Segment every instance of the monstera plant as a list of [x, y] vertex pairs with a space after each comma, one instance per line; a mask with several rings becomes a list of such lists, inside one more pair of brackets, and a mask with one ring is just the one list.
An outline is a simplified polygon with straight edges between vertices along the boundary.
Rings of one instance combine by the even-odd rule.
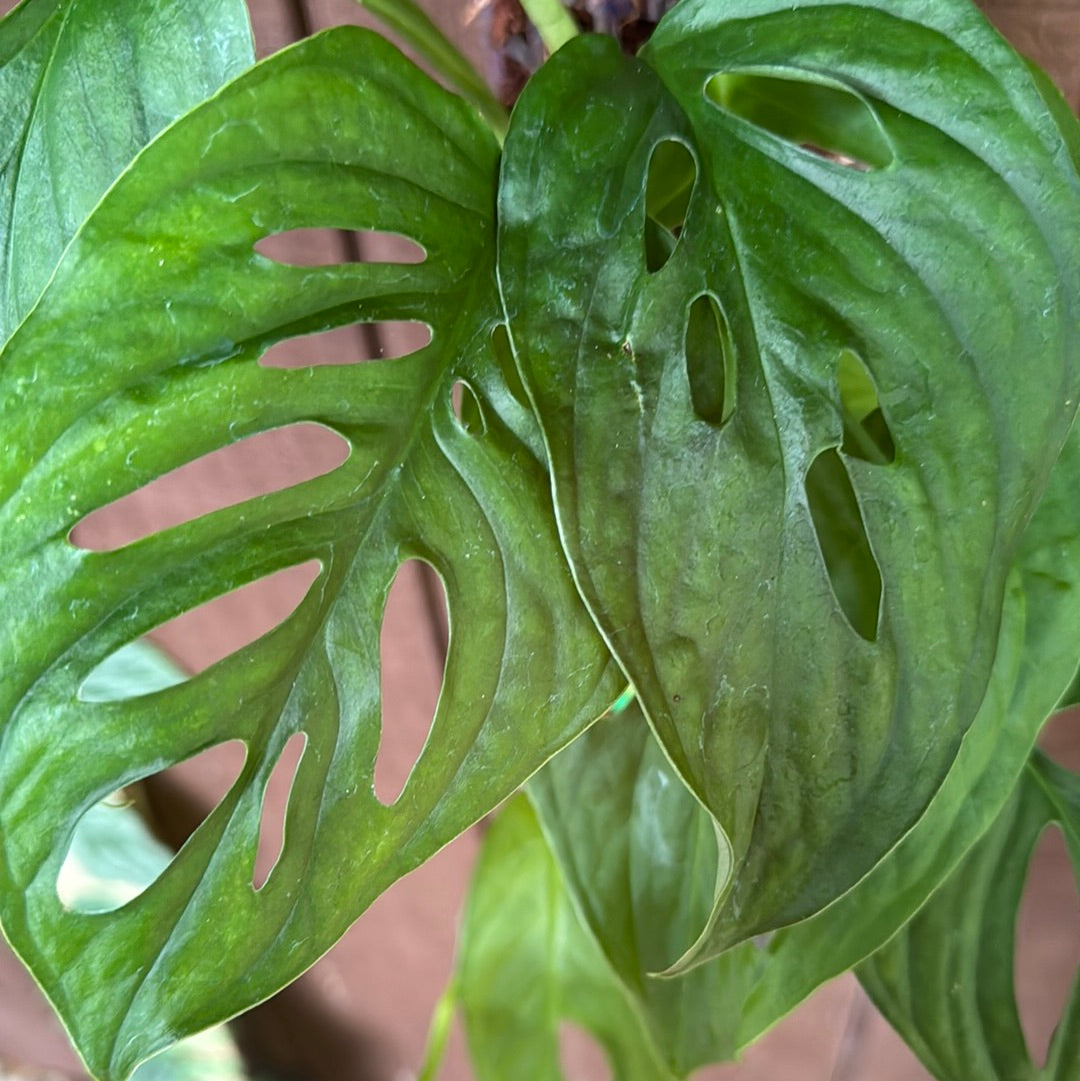
[[[558, 1022], [582, 1024], [603, 1044], [619, 1079], [669, 1079], [737, 1053], [828, 977], [850, 968], [941, 1079], [1075, 1078], [1080, 1070], [1080, 993], [1068, 1007], [1043, 1068], [1026, 1053], [1012, 990], [1012, 926], [1031, 848], [1045, 825], [1058, 822], [1080, 867], [1080, 780], [1032, 749], [1044, 720], [1065, 701], [1080, 658], [1080, 445], [1069, 435], [1080, 397], [1080, 127], [1046, 76], [1016, 55], [966, 0], [681, 0], [635, 58], [607, 37], [573, 36], [529, 81], [510, 118], [411, 3], [371, 2], [443, 75], [437, 84], [375, 33], [345, 26], [254, 64], [242, 0], [27, 0], [0, 23], [0, 425], [0, 924], [54, 1005], [93, 1075], [118, 1080], [158, 1049], [260, 1002], [316, 961], [379, 893], [521, 787], [489, 833], [467, 910], [455, 984], [480, 1079], [559, 1078]], [[56, 882], [80, 822], [109, 793], [230, 740], [247, 753], [238, 781], [166, 869], [136, 897], [106, 913], [74, 910]], [[79, 547], [71, 533], [90, 513], [208, 451], [301, 420], [339, 433], [350, 453], [331, 473], [102, 552]], [[372, 789], [380, 732], [379, 625], [394, 572], [417, 557], [442, 577], [453, 624], [442, 693], [428, 740], [399, 798], [386, 806]], [[89, 693], [104, 667], [165, 621], [248, 582], [312, 561], [319, 571], [303, 602], [279, 628], [196, 676], [130, 694]], [[432, 340], [406, 357], [282, 370], [259, 359], [282, 339], [385, 320], [426, 323]], [[305, 227], [397, 233], [422, 248], [421, 261], [292, 267], [255, 249], [265, 238]], [[264, 787], [287, 741], [305, 736], [280, 859], [258, 889], [252, 878]]]

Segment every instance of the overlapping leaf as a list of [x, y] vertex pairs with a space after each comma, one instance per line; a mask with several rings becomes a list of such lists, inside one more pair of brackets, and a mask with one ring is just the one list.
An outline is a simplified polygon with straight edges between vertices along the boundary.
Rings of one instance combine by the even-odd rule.
[[[1050, 490], [1027, 534], [1017, 573], [1011, 581], [993, 674], [986, 698], [945, 783], [916, 827], [858, 886], [813, 918], [760, 941], [747, 942], [672, 978], [654, 976], [685, 950], [707, 917], [714, 899], [718, 855], [712, 820], [680, 781], [635, 706], [600, 720], [531, 780], [528, 789], [561, 872], [549, 889], [525, 888], [521, 857], [493, 839], [487, 843], [476, 892], [504, 902], [484, 909], [484, 928], [472, 917], [462, 944], [461, 971], [481, 970], [489, 978], [462, 981], [459, 988], [470, 1025], [470, 1044], [481, 1059], [497, 1053], [508, 1031], [551, 1029], [550, 1018], [537, 999], [508, 993], [505, 981], [517, 962], [536, 986], [550, 981], [589, 985], [591, 1000], [607, 995], [616, 1010], [628, 992], [656, 1050], [673, 1076], [683, 1077], [705, 1063], [731, 1059], [824, 981], [855, 965], [893, 935], [946, 879], [1008, 801], [1023, 771], [1034, 739], [1069, 675], [1080, 628], [1080, 530], [1076, 528], [1073, 495], [1080, 483], [1080, 441], [1073, 437], [1053, 473]], [[586, 975], [569, 982], [563, 952], [552, 949], [544, 966], [534, 956], [535, 944], [522, 946], [520, 928], [538, 926], [533, 909], [570, 905], [585, 925], [564, 934], [576, 944], [587, 928], [604, 953], [579, 945], [569, 952]], [[910, 996], [927, 1018], [948, 1015], [946, 1000], [921, 987]], [[491, 943], [502, 943], [498, 970], [492, 960]], [[608, 977], [613, 969], [621, 979], [616, 989]], [[625, 1036], [616, 1053], [630, 1052]]]
[[[118, 182], [73, 240], [44, 294], [0, 353], [0, 420], [6, 439], [0, 471], [0, 604], [0, 915], [6, 932], [62, 1014], [93, 1072], [119, 1078], [154, 1050], [265, 998], [317, 958], [380, 891], [489, 809], [601, 711], [617, 691], [616, 677], [560, 559], [543, 469], [507, 423], [528, 436], [528, 414], [503, 386], [490, 341], [498, 312], [492, 260], [496, 145], [478, 118], [374, 35], [344, 28], [307, 42], [260, 65], [165, 132]], [[89, 915], [67, 912], [56, 895], [57, 873], [76, 821], [95, 801], [124, 784], [232, 738], [247, 744], [245, 769], [231, 791], [153, 887], [117, 912]], [[85, 514], [179, 464], [244, 436], [300, 420], [322, 423], [350, 441], [351, 457], [331, 474], [176, 527], [113, 552], [79, 551], [68, 533]], [[180, 612], [272, 571], [315, 559], [322, 571], [297, 611], [275, 631], [184, 684], [136, 699], [93, 703], [79, 690], [103, 658]], [[383, 602], [400, 562], [426, 558], [444, 578], [454, 630], [441, 700], [426, 747], [397, 803], [383, 807], [371, 789], [380, 734], [378, 647]], [[432, 326], [432, 345], [395, 361], [289, 370], [260, 367], [259, 354], [279, 339], [352, 322], [415, 318]], [[373, 229], [408, 235], [427, 252], [418, 265], [284, 266], [252, 250], [267, 235], [302, 227]], [[280, 861], [260, 891], [251, 884], [263, 787], [286, 741], [298, 730], [306, 734]], [[468, 432], [453, 414], [450, 391], [457, 378], [469, 381], [484, 422]]]
[[534, 813], [524, 797], [518, 797], [503, 809], [487, 837], [473, 879], [461, 937], [456, 989], [461, 1001], [477, 1081], [563, 1081], [564, 1073], [560, 1058], [560, 1026], [575, 1023], [595, 1037], [609, 1056], [616, 1077], [623, 1081], [674, 1081], [653, 1047], [636, 1005], [605, 960], [594, 939], [578, 920], [558, 866], [540, 831]]
[[1047, 825], [1058, 823], [1064, 834], [1074, 873], [1080, 882], [1080, 778], [1036, 752], [1016, 792], [988, 834], [912, 922], [885, 947], [858, 968], [858, 977], [882, 1011], [939, 1081], [965, 1081], [973, 1077], [994, 1081], [1068, 1081], [1080, 1073], [1080, 973], [1074, 981], [1072, 994], [1052, 1040], [1045, 1066], [1036, 1066], [1027, 1049], [1017, 1009], [1014, 985], [1015, 922], [1034, 845]]
[[[656, 32], [642, 63], [625, 59], [607, 42], [581, 39], [562, 50], [525, 89], [506, 144], [500, 195], [500, 280], [519, 364], [545, 433], [562, 538], [583, 597], [633, 683], [668, 756], [728, 838], [711, 927], [696, 949], [699, 957], [811, 915], [853, 886], [916, 823], [939, 788], [985, 695], [998, 639], [1007, 580], [1021, 536], [1077, 407], [1080, 186], [1061, 128], [1029, 70], [966, 3], [748, 3], [734, 12], [705, 0], [685, 0]], [[653, 212], [649, 166], [674, 142], [692, 151], [697, 180], [678, 220]], [[809, 124], [791, 122], [792, 101], [809, 112]], [[667, 226], [668, 249], [655, 245], [656, 226]], [[861, 394], [874, 408], [852, 416]]]

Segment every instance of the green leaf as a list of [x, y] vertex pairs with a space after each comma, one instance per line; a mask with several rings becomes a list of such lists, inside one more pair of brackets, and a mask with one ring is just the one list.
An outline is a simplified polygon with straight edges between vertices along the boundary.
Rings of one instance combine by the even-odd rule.
[[1015, 921], [1027, 877], [1029, 858], [1045, 827], [1057, 822], [1064, 834], [1076, 878], [1080, 883], [1080, 775], [1067, 772], [1036, 751], [1014, 795], [991, 830], [919, 914], [891, 942], [858, 967], [858, 977], [878, 1007], [939, 1081], [966, 1081], [974, 1076], [989, 1081], [1071, 1081], [1080, 1071], [1080, 978], [1074, 981], [1070, 1000], [1052, 1041], [1044, 1069], [1031, 1061], [1019, 1020], [1014, 987]]
[[[71, 243], [44, 294], [0, 354], [0, 419], [7, 449], [0, 466], [0, 604], [0, 916], [6, 933], [59, 1010], [93, 1073], [120, 1079], [151, 1052], [270, 996], [323, 953], [378, 893], [494, 806], [607, 706], [623, 685], [575, 592], [558, 547], [545, 471], [514, 431], [533, 438], [527, 412], [501, 379], [491, 339], [499, 312], [492, 264], [497, 143], [471, 108], [429, 80], [377, 36], [348, 27], [310, 40], [261, 64], [163, 133], [116, 184]], [[93, 916], [66, 912], [56, 894], [57, 873], [76, 822], [106, 793], [215, 745], [239, 738], [248, 750], [241, 777], [160, 879], [123, 909]], [[78, 550], [68, 536], [81, 517], [172, 468], [234, 440], [301, 420], [322, 424], [348, 439], [351, 455], [335, 472], [105, 552]], [[142, 698], [94, 703], [79, 691], [103, 659], [177, 614], [280, 569], [317, 560], [321, 571], [294, 614], [271, 633], [184, 683]], [[371, 787], [380, 734], [379, 631], [385, 599], [400, 563], [425, 558], [445, 582], [453, 630], [442, 695], [426, 746], [395, 805], [381, 805]], [[279, 339], [358, 321], [415, 319], [431, 325], [431, 345], [399, 359], [288, 370], [259, 366], [259, 354]], [[312, 226], [407, 234], [427, 252], [423, 263], [293, 267], [268, 260], [252, 248], [264, 236]], [[282, 749], [295, 732], [306, 733], [279, 863], [259, 891], [252, 884], [263, 789]], [[485, 424], [470, 433], [453, 413], [451, 394], [457, 380], [468, 382]]]
[[580, 923], [533, 813], [525, 797], [517, 797], [505, 807], [487, 834], [473, 878], [461, 934], [456, 982], [477, 1081], [563, 1081], [565, 1075], [559, 1060], [560, 1024], [575, 1023], [594, 1036], [606, 1050], [614, 1075], [622, 1081], [673, 1081], [652, 1047], [637, 1011], [590, 934]]
[[[1072, 421], [1080, 388], [1080, 185], [1060, 131], [1029, 71], [967, 2], [885, 3], [750, 2], [730, 17], [724, 5], [684, 0], [658, 29], [643, 53], [651, 68], [598, 39], [572, 41], [535, 76], [518, 103], [505, 149], [500, 195], [500, 282], [516, 355], [550, 454], [561, 536], [583, 598], [633, 684], [668, 757], [728, 838], [731, 870], [696, 958], [812, 915], [856, 884], [916, 822], [939, 789], [987, 692], [1010, 571], [1025, 527]], [[713, 75], [762, 75], [842, 93], [877, 139], [850, 162], [804, 148], [711, 100]], [[698, 175], [674, 252], [653, 272], [646, 257], [646, 197], [651, 156], [672, 140], [691, 149]], [[840, 367], [853, 352], [875, 386], [885, 432], [867, 429], [868, 441], [893, 453], [882, 462], [847, 442]], [[713, 371], [736, 374], [719, 410], [702, 408], [688, 324], [699, 298], [710, 297], [731, 334], [715, 333]], [[843, 476], [824, 485], [810, 471], [824, 455]], [[838, 150], [856, 151], [847, 122]]]
[[6, 340], [40, 294], [68, 241], [109, 185], [154, 135], [253, 63], [253, 48], [246, 6], [236, 0], [28, 0], [0, 22], [0, 343]]
[[1076, 527], [1075, 493], [1080, 487], [1080, 439], [1075, 430], [1052, 474], [1049, 489], [1027, 533], [1007, 598], [991, 682], [982, 706], [941, 789], [912, 831], [853, 889], [811, 919], [739, 946], [674, 978], [652, 978], [691, 944], [711, 906], [717, 862], [710, 818], [684, 786], [638, 715], [628, 712], [599, 721], [532, 780], [528, 789], [578, 909], [627, 987], [637, 996], [653, 1037], [673, 1072], [681, 1077], [703, 1063], [733, 1058], [824, 982], [865, 959], [910, 919], [990, 826], [1016, 787], [1038, 732], [1074, 667], [1075, 643], [1080, 640], [1080, 531]]
[[1061, 708], [1064, 708], [1080, 704], [1080, 674], [1078, 674], [1064, 695], [1059, 704]]
[[[684, 1077], [701, 1064], [733, 1058], [742, 996], [752, 981], [749, 967], [728, 965], [729, 954], [674, 977], [658, 979], [654, 975], [683, 954], [710, 917], [726, 846], [718, 846], [713, 822], [675, 773], [636, 703], [619, 714], [603, 718], [549, 764], [527, 786], [565, 882], [564, 888], [606, 956], [601, 959], [619, 974], [625, 992], [634, 997], [646, 1027], [673, 1076]], [[761, 950], [739, 958], [746, 963]]]

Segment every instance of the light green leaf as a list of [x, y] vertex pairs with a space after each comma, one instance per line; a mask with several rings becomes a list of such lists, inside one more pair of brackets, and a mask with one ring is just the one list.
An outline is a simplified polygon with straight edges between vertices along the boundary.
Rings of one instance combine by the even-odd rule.
[[[1080, 185], [1061, 133], [1028, 69], [966, 2], [839, 4], [754, 0], [730, 16], [725, 5], [685, 0], [660, 27], [644, 53], [650, 69], [601, 39], [572, 41], [535, 76], [517, 105], [500, 178], [500, 281], [518, 363], [545, 433], [562, 539], [583, 598], [633, 684], [668, 757], [729, 839], [731, 879], [720, 887], [711, 923], [685, 963], [812, 915], [856, 884], [919, 819], [940, 787], [988, 690], [1010, 567], [1076, 409], [1080, 378]], [[667, 256], [646, 244], [648, 172], [654, 151], [675, 141], [691, 151], [698, 174], [674, 248]], [[728, 108], [716, 74], [793, 95], [820, 119], [816, 150], [798, 146], [802, 131], [772, 130]], [[865, 369], [880, 406], [863, 420], [862, 446], [848, 442], [841, 360], [851, 353]]]
[[992, 823], [1017, 785], [1037, 734], [1072, 671], [1080, 627], [1080, 530], [1076, 525], [1075, 493], [1080, 487], [1080, 440], [1074, 432], [1051, 476], [1050, 487], [1028, 531], [1006, 601], [998, 649], [987, 696], [942, 787], [917, 825], [857, 886], [815, 916], [761, 940], [746, 942], [676, 977], [657, 979], [648, 975], [664, 968], [692, 942], [712, 901], [716, 863], [715, 844], [710, 848], [711, 822], [632, 711], [600, 721], [530, 781], [529, 791], [579, 910], [627, 987], [637, 996], [656, 1043], [673, 1071], [680, 1076], [705, 1063], [734, 1057], [824, 982], [865, 959], [914, 915]]
[[1080, 704], [1080, 675], [1079, 673], [1061, 699], [1060, 706], [1063, 708]]
[[28, 0], [0, 22], [0, 342], [5, 341], [35, 301], [58, 262], [62, 250], [103, 193], [136, 154], [155, 134], [253, 63], [253, 48], [245, 3], [236, 0]]
[[559, 1053], [561, 1024], [575, 1023], [594, 1036], [607, 1052], [614, 1076], [622, 1081], [674, 1081], [658, 1059], [637, 1011], [590, 934], [580, 923], [529, 803], [519, 796], [503, 809], [487, 836], [474, 874], [461, 935], [456, 985], [465, 1021], [469, 1046], [478, 1081], [565, 1081]]
[[939, 1081], [1071, 1081], [1080, 1074], [1080, 977], [1074, 981], [1072, 994], [1051, 1043], [1045, 1067], [1039, 1068], [1031, 1060], [1019, 1021], [1014, 988], [1015, 923], [1035, 842], [1046, 827], [1057, 822], [1064, 834], [1076, 878], [1080, 883], [1080, 775], [1067, 772], [1036, 751], [1014, 795], [991, 830], [911, 923], [857, 969], [858, 977], [878, 1007]]
[[[346, 28], [310, 40], [258, 66], [162, 134], [117, 183], [71, 243], [44, 294], [0, 354], [0, 420], [7, 450], [0, 464], [0, 605], [0, 914], [5, 932], [55, 1004], [93, 1073], [119, 1079], [155, 1050], [266, 998], [315, 961], [377, 894], [501, 800], [613, 700], [622, 685], [576, 594], [558, 549], [544, 469], [510, 426], [532, 438], [527, 412], [502, 382], [491, 344], [498, 311], [492, 259], [497, 144], [471, 108], [430, 81], [375, 34]], [[239, 780], [162, 876], [141, 896], [113, 913], [86, 915], [66, 911], [56, 894], [57, 873], [79, 817], [109, 792], [208, 748], [238, 738], [248, 751]], [[81, 517], [172, 468], [234, 440], [296, 421], [317, 421], [348, 439], [351, 455], [335, 472], [103, 553], [78, 550], [67, 537]], [[81, 689], [103, 659], [175, 615], [268, 573], [316, 560], [321, 571], [294, 615], [271, 633], [183, 684], [140, 698], [95, 703]], [[426, 746], [397, 802], [384, 807], [371, 790], [380, 732], [379, 626], [396, 568], [411, 557], [430, 561], [446, 585], [453, 630], [442, 696]], [[259, 354], [279, 339], [358, 321], [413, 319], [432, 326], [432, 344], [402, 359], [286, 370], [259, 366]], [[314, 226], [407, 234], [427, 252], [423, 263], [294, 267], [273, 262], [252, 249], [266, 235]], [[259, 891], [252, 884], [263, 788], [286, 742], [299, 731], [308, 738], [291, 796], [284, 847], [276, 867]], [[451, 408], [455, 381], [468, 382], [484, 424], [466, 430]]]

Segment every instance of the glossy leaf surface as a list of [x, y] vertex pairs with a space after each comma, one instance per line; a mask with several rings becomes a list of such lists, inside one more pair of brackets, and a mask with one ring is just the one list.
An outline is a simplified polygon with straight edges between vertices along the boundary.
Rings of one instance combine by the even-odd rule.
[[68, 241], [113, 180], [150, 138], [253, 63], [253, 48], [245, 3], [235, 0], [29, 0], [0, 22], [0, 343], [6, 340], [42, 290]]
[[517, 797], [502, 810], [486, 837], [471, 887], [461, 935], [456, 987], [462, 1005], [471, 1056], [478, 1081], [565, 1081], [560, 1058], [560, 1025], [578, 1024], [599, 1042], [607, 1054], [614, 1076], [623, 1081], [674, 1081], [651, 1045], [639, 1013], [588, 931], [581, 925], [532, 809], [524, 797]]
[[1018, 790], [988, 834], [912, 922], [885, 947], [859, 966], [858, 976], [876, 1004], [939, 1081], [966, 1081], [974, 1076], [989, 1081], [1069, 1081], [1080, 1073], [1080, 975], [1074, 980], [1072, 994], [1052, 1041], [1044, 1068], [1034, 1065], [1028, 1052], [1017, 1009], [1014, 986], [1015, 921], [1027, 877], [1028, 863], [1039, 836], [1051, 823], [1061, 826], [1075, 876], [1080, 883], [1080, 778], [1036, 752], [1026, 769]]
[[[535, 76], [518, 104], [506, 144], [500, 195], [500, 280], [519, 366], [545, 432], [562, 539], [580, 589], [677, 770], [720, 824], [730, 849], [711, 924], [693, 954], [699, 958], [811, 915], [853, 886], [918, 820], [940, 787], [987, 691], [1010, 566], [1077, 406], [1080, 186], [1064, 137], [1027, 68], [965, 1], [892, 5], [753, 2], [738, 8], [690, 0], [674, 8], [637, 63], [600, 39], [571, 42]], [[890, 153], [851, 164], [807, 149], [739, 115], [708, 95], [716, 74], [763, 71], [837, 90], [855, 102]], [[655, 147], [673, 139], [692, 149], [698, 175], [676, 246], [662, 269], [651, 274], [644, 255], [646, 177]], [[736, 405], [728, 418], [697, 413], [685, 347], [688, 315], [699, 296], [712, 297], [731, 331]], [[879, 399], [893, 460], [875, 461], [846, 450], [840, 362], [851, 351], [868, 371]], [[818, 513], [813, 463], [827, 453], [837, 466], [823, 481], [843, 511]], [[858, 605], [880, 576], [880, 611], [868, 619]]]
[[865, 959], [915, 914], [994, 821], [1019, 781], [1037, 734], [1071, 674], [1080, 628], [1080, 540], [1074, 494], [1080, 487], [1080, 440], [1073, 434], [1053, 472], [1048, 492], [1027, 532], [1007, 596], [999, 644], [987, 696], [942, 787], [917, 825], [860, 884], [812, 918], [760, 940], [746, 942], [674, 978], [653, 978], [692, 943], [712, 902], [717, 860], [710, 818], [685, 788], [640, 718], [631, 711], [601, 720], [529, 782], [529, 791], [578, 909], [628, 989], [636, 995], [656, 1043], [673, 1071], [681, 1077], [703, 1063], [733, 1058], [824, 982]]
[[[117, 900], [140, 892], [169, 865], [172, 853], [151, 833], [137, 808], [137, 796], [123, 791], [121, 803], [111, 799], [92, 807], [79, 822], [59, 877], [67, 879], [69, 895], [74, 892], [83, 911], [99, 906], [114, 908]], [[247, 1077], [242, 1058], [227, 1026], [220, 1026], [177, 1044], [143, 1065], [133, 1076], [136, 1081], [208, 1081], [240, 1081]], [[136, 642], [108, 658], [84, 685], [84, 696], [103, 701], [150, 693], [184, 681], [186, 673], [161, 650], [146, 642]]]
[[[314, 962], [377, 894], [505, 797], [610, 702], [620, 686], [560, 558], [543, 469], [507, 424], [531, 436], [527, 412], [505, 389], [491, 351], [498, 310], [492, 259], [496, 142], [475, 115], [374, 34], [345, 28], [311, 40], [260, 65], [165, 132], [118, 182], [69, 246], [45, 293], [0, 353], [0, 416], [6, 450], [0, 470], [0, 602], [7, 614], [0, 638], [0, 914], [6, 933], [49, 994], [94, 1073], [119, 1079], [152, 1051], [260, 1001]], [[57, 871], [76, 821], [108, 792], [217, 744], [239, 738], [248, 750], [241, 777], [160, 879], [129, 905], [105, 915], [66, 912], [56, 894]], [[322, 424], [349, 440], [351, 455], [336, 471], [105, 552], [79, 550], [68, 536], [81, 517], [182, 463], [248, 435], [302, 420]], [[379, 633], [384, 603], [399, 564], [417, 556], [443, 576], [454, 630], [440, 703], [426, 746], [396, 804], [381, 805], [371, 787], [380, 734]], [[280, 569], [314, 561], [322, 569], [297, 611], [274, 631], [183, 684], [140, 698], [94, 703], [80, 689], [109, 655], [178, 613]], [[259, 366], [259, 354], [281, 338], [376, 319], [426, 321], [434, 334], [428, 347], [396, 360], [289, 370]], [[271, 261], [253, 250], [262, 237], [294, 229], [336, 227], [406, 234], [425, 249], [423, 263], [293, 267]], [[297, 731], [308, 739], [292, 793], [282, 856], [262, 889], [251, 886], [263, 789], [283, 747]], [[467, 432], [452, 412], [451, 387], [465, 378], [485, 416], [482, 431]]]

